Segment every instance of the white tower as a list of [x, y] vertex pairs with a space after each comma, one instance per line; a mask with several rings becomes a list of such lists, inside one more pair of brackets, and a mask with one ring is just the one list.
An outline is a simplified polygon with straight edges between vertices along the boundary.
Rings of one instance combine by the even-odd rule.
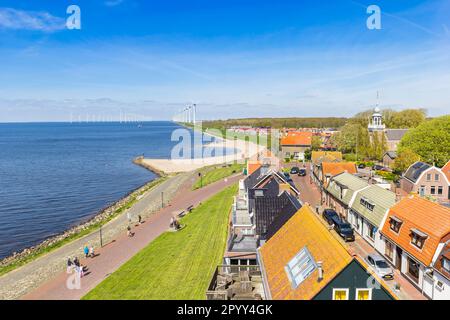
[[385, 125], [382, 122], [382, 113], [381, 115], [380, 110], [377, 106], [374, 110], [374, 112], [372, 115], [371, 120], [369, 123], [368, 128], [369, 132], [379, 131], [383, 131], [385, 129]]

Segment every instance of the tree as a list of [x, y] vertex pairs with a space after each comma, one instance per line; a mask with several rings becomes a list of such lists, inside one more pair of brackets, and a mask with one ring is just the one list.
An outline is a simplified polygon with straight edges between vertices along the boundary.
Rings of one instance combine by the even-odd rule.
[[408, 131], [403, 137], [398, 146], [398, 152], [401, 153], [408, 149], [420, 156], [421, 159], [427, 163], [434, 164], [441, 167], [450, 159], [450, 115], [446, 115], [429, 120], [422, 123], [417, 127]]
[[420, 156], [415, 153], [410, 149], [406, 148], [397, 154], [397, 158], [394, 161], [393, 168], [394, 172], [399, 173], [406, 171], [413, 163], [420, 160]]
[[320, 136], [313, 136], [311, 142], [311, 149], [315, 151], [319, 150], [321, 146], [322, 142]]
[[389, 123], [385, 123], [391, 128], [414, 128], [421, 124], [421, 123], [425, 121], [426, 117], [426, 111], [423, 109], [407, 109], [393, 114], [391, 119]]

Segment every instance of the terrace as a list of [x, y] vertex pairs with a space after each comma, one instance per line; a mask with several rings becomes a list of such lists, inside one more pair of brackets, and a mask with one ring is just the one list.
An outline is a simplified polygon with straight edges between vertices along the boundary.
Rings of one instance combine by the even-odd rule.
[[221, 265], [217, 267], [206, 293], [206, 300], [263, 300], [265, 297], [261, 271], [259, 266], [255, 265]]

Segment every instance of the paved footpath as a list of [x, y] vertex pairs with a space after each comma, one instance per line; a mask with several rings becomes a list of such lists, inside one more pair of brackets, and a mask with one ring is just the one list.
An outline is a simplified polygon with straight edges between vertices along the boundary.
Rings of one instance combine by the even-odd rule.
[[94, 258], [82, 259], [80, 262], [88, 267], [88, 272], [81, 280], [81, 287], [78, 289], [68, 289], [67, 282], [69, 276], [66, 272], [62, 272], [55, 278], [45, 283], [32, 292], [21, 298], [24, 299], [67, 300], [75, 300], [81, 298], [117, 269], [150, 243], [153, 240], [161, 234], [169, 229], [170, 220], [173, 215], [181, 212], [191, 205], [196, 206], [221, 190], [237, 182], [243, 176], [239, 174], [204, 187], [203, 189], [191, 190], [192, 184], [191, 178], [183, 183], [173, 200], [164, 208], [149, 217], [142, 225], [134, 226], [132, 231], [135, 233], [134, 237], [128, 238], [125, 232], [112, 242], [95, 252], [99, 255]]

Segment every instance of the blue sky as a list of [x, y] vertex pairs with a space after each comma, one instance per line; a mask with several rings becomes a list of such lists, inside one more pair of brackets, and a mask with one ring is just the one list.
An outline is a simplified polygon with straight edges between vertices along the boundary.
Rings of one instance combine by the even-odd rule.
[[[431, 117], [450, 112], [450, 0], [430, 1], [405, 0], [375, 1], [340, 1], [168, 0], [153, 1], [123, 0], [38, 0], [20, 1], [0, 0], [0, 122], [19, 121], [115, 120], [125, 116], [131, 119], [169, 119], [186, 103], [197, 102], [199, 117], [204, 119], [247, 117], [314, 116], [350, 116], [375, 104], [378, 90], [380, 94], [380, 106], [395, 109], [425, 107]], [[73, 3], [81, 8], [82, 30], [65, 29], [66, 9]], [[370, 30], [366, 28], [367, 6], [377, 4], [382, 12], [382, 30]]]

